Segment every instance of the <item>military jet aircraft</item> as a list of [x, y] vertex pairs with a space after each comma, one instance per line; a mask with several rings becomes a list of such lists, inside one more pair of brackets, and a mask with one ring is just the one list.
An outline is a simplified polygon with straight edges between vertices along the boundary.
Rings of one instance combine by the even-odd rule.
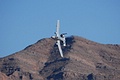
[[61, 40], [63, 42], [63, 46], [66, 46], [66, 43], [65, 34], [68, 34], [66, 33], [60, 34], [59, 31], [60, 25], [60, 21], [58, 19], [57, 22], [56, 29], [55, 36], [50, 37], [55, 40], [56, 40], [56, 44], [58, 47], [61, 57], [63, 57], [63, 52], [61, 48]]

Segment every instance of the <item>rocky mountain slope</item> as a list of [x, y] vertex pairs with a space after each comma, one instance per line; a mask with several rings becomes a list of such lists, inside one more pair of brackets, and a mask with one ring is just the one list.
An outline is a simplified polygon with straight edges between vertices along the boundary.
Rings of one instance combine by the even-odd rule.
[[98, 43], [85, 39], [81, 37], [73, 36], [66, 38], [67, 45], [66, 47], [62, 46], [63, 51], [64, 55], [64, 58], [61, 58], [57, 47], [54, 40], [50, 38], [48, 38], [40, 40], [34, 44], [31, 45], [27, 47], [23, 50], [3, 58], [0, 58], [0, 80], [119, 80], [120, 78], [120, 45], [106, 44], [102, 44]]

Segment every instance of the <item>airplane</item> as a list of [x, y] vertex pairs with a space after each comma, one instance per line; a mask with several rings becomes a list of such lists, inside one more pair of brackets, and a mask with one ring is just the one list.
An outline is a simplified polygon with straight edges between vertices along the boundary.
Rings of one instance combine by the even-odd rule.
[[63, 46], [66, 46], [66, 41], [65, 34], [68, 34], [66, 33], [60, 34], [59, 31], [60, 25], [60, 21], [58, 19], [57, 22], [56, 29], [55, 36], [50, 37], [55, 40], [56, 40], [56, 44], [58, 47], [61, 57], [63, 57], [63, 52], [61, 48], [61, 42], [60, 44], [61, 40], [63, 42]]

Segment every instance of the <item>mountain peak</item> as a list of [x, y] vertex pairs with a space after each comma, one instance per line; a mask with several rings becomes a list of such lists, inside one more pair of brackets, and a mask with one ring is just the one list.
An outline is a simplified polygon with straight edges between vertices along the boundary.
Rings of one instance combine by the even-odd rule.
[[110, 45], [102, 44], [88, 40], [84, 38], [76, 36], [69, 36], [71, 37], [67, 37], [66, 40], [67, 46], [65, 47], [61, 45], [63, 52], [64, 58], [61, 58], [57, 47], [54, 40], [50, 38], [45, 38], [38, 41], [34, 44], [30, 45], [23, 50], [9, 56], [0, 59], [0, 78], [3, 80], [19, 80], [17, 79], [26, 80], [71, 80], [119, 80], [120, 76], [119, 77], [120, 69], [120, 45]]

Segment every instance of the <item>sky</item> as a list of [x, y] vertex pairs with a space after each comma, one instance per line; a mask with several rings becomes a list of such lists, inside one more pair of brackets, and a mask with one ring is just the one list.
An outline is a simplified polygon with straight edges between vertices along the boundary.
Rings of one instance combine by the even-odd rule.
[[4, 57], [19, 51], [43, 38], [50, 38], [54, 33], [56, 29], [56, 21], [60, 19], [60, 32], [62, 33], [66, 32], [68, 34], [65, 36], [77, 35], [75, 36], [80, 36], [93, 41], [104, 44], [120, 44], [120, 0], [0, 0], [0, 57]]

